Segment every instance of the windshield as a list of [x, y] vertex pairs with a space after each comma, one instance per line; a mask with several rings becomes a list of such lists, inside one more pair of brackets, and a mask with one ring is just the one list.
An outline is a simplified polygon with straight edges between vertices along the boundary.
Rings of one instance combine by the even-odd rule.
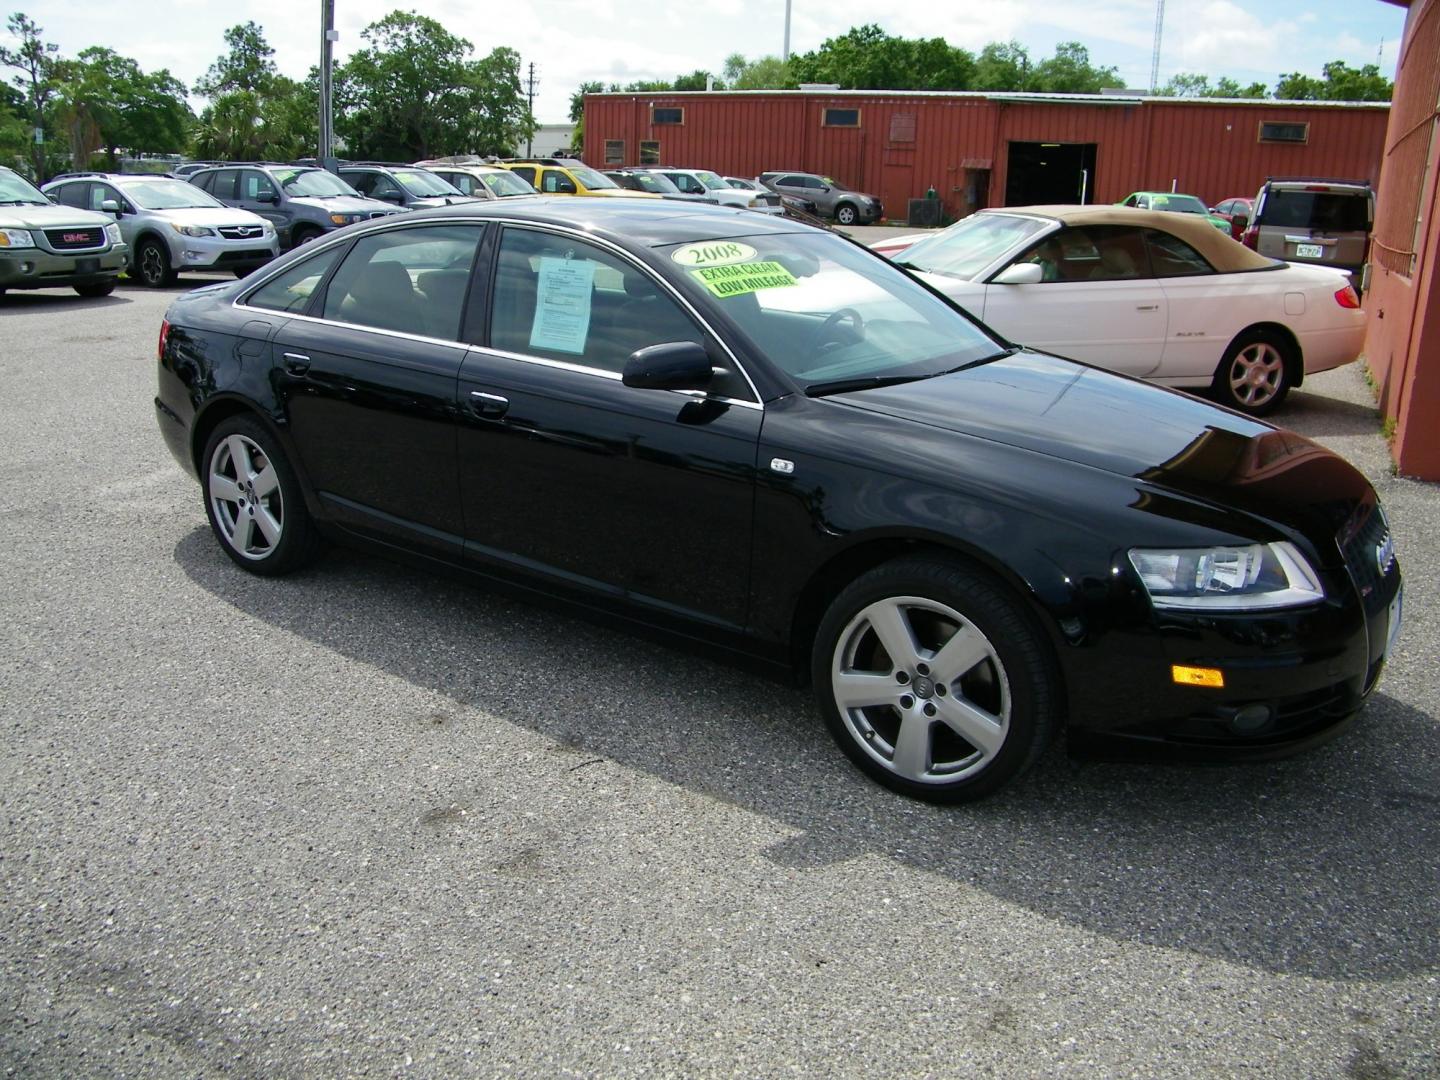
[[903, 272], [837, 235], [790, 233], [741, 237], [660, 248], [677, 265], [677, 278], [700, 302], [719, 310], [775, 365], [811, 393], [851, 381], [922, 379], [996, 355], [1004, 346]]
[[619, 190], [619, 185], [600, 173], [588, 167], [578, 164], [569, 167], [569, 171], [588, 189], [614, 189]]
[[159, 179], [155, 180], [127, 180], [121, 186], [127, 197], [139, 207], [148, 210], [167, 210], [187, 208], [213, 208], [225, 205], [192, 184], [180, 180]]
[[5, 170], [0, 172], [0, 203], [13, 204], [31, 204], [48, 205], [49, 201], [40, 191], [18, 174]]
[[358, 193], [349, 184], [326, 170], [312, 168], [310, 169], [272, 169], [271, 174], [279, 182], [286, 193], [292, 196], [309, 196], [322, 197], [346, 195], [358, 198]]
[[697, 170], [694, 174], [701, 182], [707, 190], [729, 190], [729, 186], [716, 174], [712, 172], [701, 170]]
[[1208, 209], [1203, 202], [1194, 196], [1173, 194], [1161, 194], [1152, 196], [1152, 207], [1157, 210], [1175, 212], [1191, 213], [1204, 215], [1208, 214]]
[[536, 190], [520, 176], [507, 170], [500, 170], [494, 173], [488, 172], [478, 175], [481, 182], [498, 197], [535, 194]]
[[640, 190], [660, 194], [671, 194], [679, 192], [679, 188], [667, 177], [655, 174], [643, 173], [633, 173], [628, 175], [632, 176], [639, 185]]
[[425, 171], [415, 170], [397, 170], [391, 171], [394, 177], [412, 196], [421, 197], [457, 196], [462, 194], [458, 189], [437, 175]]
[[733, 188], [745, 190], [761, 190], [761, 186], [755, 182], [739, 178], [728, 177], [724, 179], [728, 185]]
[[973, 215], [942, 231], [916, 243], [896, 256], [894, 261], [911, 269], [969, 280], [1005, 254], [1051, 226], [1048, 221], [1011, 215], [982, 213]]

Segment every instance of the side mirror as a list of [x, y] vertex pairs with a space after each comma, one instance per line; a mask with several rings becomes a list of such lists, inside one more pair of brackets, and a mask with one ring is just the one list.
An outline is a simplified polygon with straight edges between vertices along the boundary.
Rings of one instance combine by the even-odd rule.
[[709, 387], [713, 377], [711, 361], [704, 347], [698, 343], [683, 341], [649, 346], [633, 352], [623, 368], [622, 381], [625, 386], [640, 389], [673, 390], [703, 390]]
[[400, 191], [393, 189], [388, 189], [374, 196], [384, 201], [395, 203], [399, 203], [403, 200], [403, 196]]
[[1034, 284], [1043, 282], [1044, 269], [1040, 264], [1031, 262], [1021, 262], [1010, 265], [992, 279], [992, 283], [1009, 285], [1020, 284]]
[[118, 216], [120, 213], [120, 206], [117, 200], [111, 199], [107, 199], [102, 201], [100, 208], [102, 212], [114, 214]]
[[576, 194], [577, 190], [576, 185], [563, 177], [557, 181], [556, 192], [566, 194]]
[[273, 190], [262, 190], [256, 194], [256, 201], [263, 203], [279, 203], [279, 193]]

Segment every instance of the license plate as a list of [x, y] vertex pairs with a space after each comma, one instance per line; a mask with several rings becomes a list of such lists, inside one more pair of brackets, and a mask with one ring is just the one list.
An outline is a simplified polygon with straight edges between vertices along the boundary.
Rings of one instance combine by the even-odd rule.
[[90, 274], [99, 272], [100, 266], [98, 258], [77, 259], [74, 272], [78, 274]]
[[1388, 614], [1389, 622], [1386, 649], [1386, 656], [1389, 657], [1392, 653], [1400, 631], [1403, 618], [1403, 582], [1390, 605]]
[[1298, 244], [1296, 247], [1296, 257], [1303, 258], [1321, 258], [1323, 255], [1323, 246], [1316, 244]]

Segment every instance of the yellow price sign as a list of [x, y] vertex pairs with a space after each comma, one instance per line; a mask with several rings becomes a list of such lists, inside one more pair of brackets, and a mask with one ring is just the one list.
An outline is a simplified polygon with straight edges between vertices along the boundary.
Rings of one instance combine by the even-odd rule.
[[689, 271], [714, 295], [723, 298], [772, 288], [795, 286], [799, 282], [781, 263], [768, 261], [702, 268]]

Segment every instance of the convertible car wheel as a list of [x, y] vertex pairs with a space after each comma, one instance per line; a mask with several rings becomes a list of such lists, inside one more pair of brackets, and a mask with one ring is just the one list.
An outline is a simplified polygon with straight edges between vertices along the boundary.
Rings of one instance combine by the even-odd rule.
[[1292, 381], [1289, 372], [1291, 346], [1276, 334], [1260, 330], [1248, 330], [1238, 336], [1228, 348], [1217, 372], [1213, 388], [1216, 397], [1222, 404], [1254, 416], [1263, 416], [1277, 409], [1288, 394]]
[[874, 779], [898, 792], [929, 801], [956, 802], [982, 797], [1016, 776], [1035, 760], [1055, 726], [1059, 694], [1053, 666], [1024, 613], [995, 583], [961, 564], [935, 559], [908, 559], [886, 564], [859, 578], [839, 595], [822, 622], [811, 659], [815, 690], [828, 727], [844, 752]]
[[226, 553], [245, 570], [264, 575], [279, 575], [299, 567], [313, 556], [318, 542], [294, 473], [273, 435], [254, 419], [243, 415], [224, 419], [210, 437], [205, 454], [204, 489], [207, 513], [211, 526]]

